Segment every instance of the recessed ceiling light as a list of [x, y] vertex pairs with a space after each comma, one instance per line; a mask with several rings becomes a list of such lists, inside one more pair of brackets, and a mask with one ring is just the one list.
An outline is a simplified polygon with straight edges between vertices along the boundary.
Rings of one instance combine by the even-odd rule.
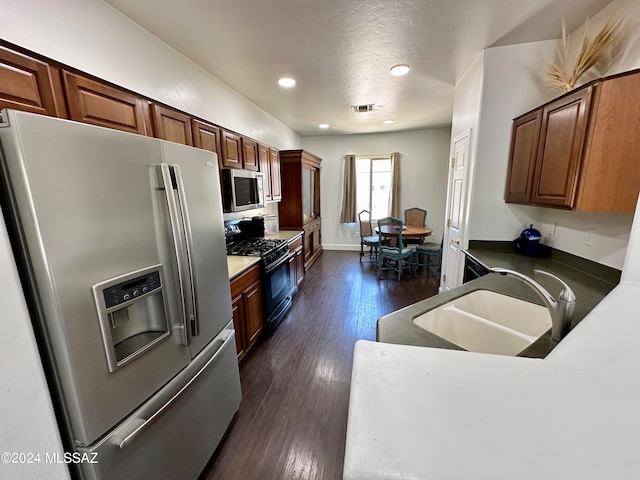
[[390, 74], [394, 76], [401, 76], [407, 74], [411, 68], [407, 65], [396, 65], [390, 68]]
[[322, 129], [326, 129], [329, 128], [330, 125], [325, 123], [321, 124], [319, 124], [318, 127]]
[[294, 79], [290, 78], [283, 77], [278, 80], [279, 85], [283, 87], [289, 88], [295, 86], [296, 82]]
[[394, 123], [394, 120], [392, 119], [388, 119], [381, 122], [384, 124], [389, 125]]

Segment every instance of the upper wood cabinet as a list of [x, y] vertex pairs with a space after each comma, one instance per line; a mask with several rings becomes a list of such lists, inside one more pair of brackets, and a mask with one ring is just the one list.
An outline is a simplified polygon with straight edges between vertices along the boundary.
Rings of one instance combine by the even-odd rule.
[[156, 137], [166, 140], [186, 145], [193, 146], [193, 136], [191, 126], [191, 118], [187, 115], [175, 110], [153, 103], [152, 108]]
[[68, 102], [70, 118], [76, 121], [149, 136], [153, 135], [149, 110], [148, 102], [137, 96], [120, 89], [64, 70], [64, 84]]
[[280, 162], [279, 151], [262, 144], [258, 144], [258, 151], [260, 171], [265, 174], [265, 199], [267, 202], [276, 201], [280, 201], [282, 197], [281, 188]]
[[243, 168], [243, 161], [240, 135], [234, 133], [224, 129], [221, 130], [222, 155], [222, 166], [229, 168]]
[[511, 152], [505, 195], [505, 201], [513, 203], [529, 203], [531, 198], [531, 191], [533, 180], [539, 135], [542, 110], [540, 109], [513, 120]]
[[273, 148], [269, 148], [270, 168], [270, 175], [271, 195], [272, 201], [280, 201], [282, 198], [282, 188], [281, 171], [279, 151]]
[[260, 172], [264, 173], [265, 177], [264, 191], [265, 197], [265, 201], [268, 202], [272, 201], [271, 171], [270, 162], [269, 147], [262, 144], [258, 144], [259, 168]]
[[243, 168], [247, 170], [258, 171], [259, 169], [259, 164], [258, 145], [256, 141], [250, 138], [242, 136], [241, 139], [243, 162]]
[[588, 86], [564, 96], [544, 106], [542, 110], [542, 117], [531, 199], [532, 203], [571, 208], [573, 206], [576, 193], [579, 168], [582, 156], [587, 129], [589, 112], [591, 105], [593, 86]]
[[222, 166], [222, 155], [220, 133], [220, 128], [214, 125], [199, 120], [191, 119], [195, 147], [211, 151], [217, 154], [219, 166]]
[[640, 190], [640, 96], [635, 92], [640, 91], [640, 73], [636, 71], [596, 81], [565, 95], [514, 121], [510, 160], [505, 197], [506, 202], [525, 203], [586, 211], [633, 213]]
[[64, 99], [64, 95], [59, 70], [45, 62], [0, 46], [0, 109], [7, 108], [15, 109], [33, 113], [66, 118], [67, 114]]

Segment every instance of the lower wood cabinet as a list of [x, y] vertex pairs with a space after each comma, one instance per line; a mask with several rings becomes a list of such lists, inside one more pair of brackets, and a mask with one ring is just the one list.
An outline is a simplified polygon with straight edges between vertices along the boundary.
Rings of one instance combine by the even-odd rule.
[[303, 228], [304, 232], [304, 267], [305, 271], [309, 269], [322, 253], [321, 234], [321, 218], [316, 218], [316, 219], [305, 224]]
[[304, 260], [303, 237], [300, 236], [289, 243], [289, 251], [291, 255], [289, 261], [291, 282], [292, 292], [295, 294], [304, 277]]
[[257, 341], [263, 329], [262, 298], [260, 279], [260, 269], [258, 265], [255, 265], [231, 281], [230, 285], [232, 301], [233, 319], [234, 325], [236, 332], [236, 343], [238, 358], [239, 362]]

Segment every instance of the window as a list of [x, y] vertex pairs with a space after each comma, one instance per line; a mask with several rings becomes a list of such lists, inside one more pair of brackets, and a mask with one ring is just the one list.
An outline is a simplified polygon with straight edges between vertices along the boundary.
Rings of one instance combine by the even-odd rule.
[[373, 158], [361, 157], [357, 156], [356, 161], [356, 211], [361, 211], [364, 209], [371, 211], [371, 219], [375, 220], [389, 216], [390, 195], [392, 179], [392, 171], [391, 156], [380, 156]]

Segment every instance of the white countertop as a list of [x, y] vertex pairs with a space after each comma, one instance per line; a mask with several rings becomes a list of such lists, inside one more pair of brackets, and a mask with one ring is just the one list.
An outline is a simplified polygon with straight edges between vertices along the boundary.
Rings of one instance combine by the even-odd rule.
[[544, 360], [358, 341], [354, 355], [344, 471], [344, 479], [444, 479], [448, 480], [547, 479], [577, 480], [596, 479], [640, 479], [640, 319], [638, 313], [640, 294], [640, 217], [636, 216], [621, 282]]
[[227, 255], [227, 263], [228, 269], [229, 279], [232, 280], [246, 270], [260, 262], [260, 256], [249, 256], [231, 255]]

